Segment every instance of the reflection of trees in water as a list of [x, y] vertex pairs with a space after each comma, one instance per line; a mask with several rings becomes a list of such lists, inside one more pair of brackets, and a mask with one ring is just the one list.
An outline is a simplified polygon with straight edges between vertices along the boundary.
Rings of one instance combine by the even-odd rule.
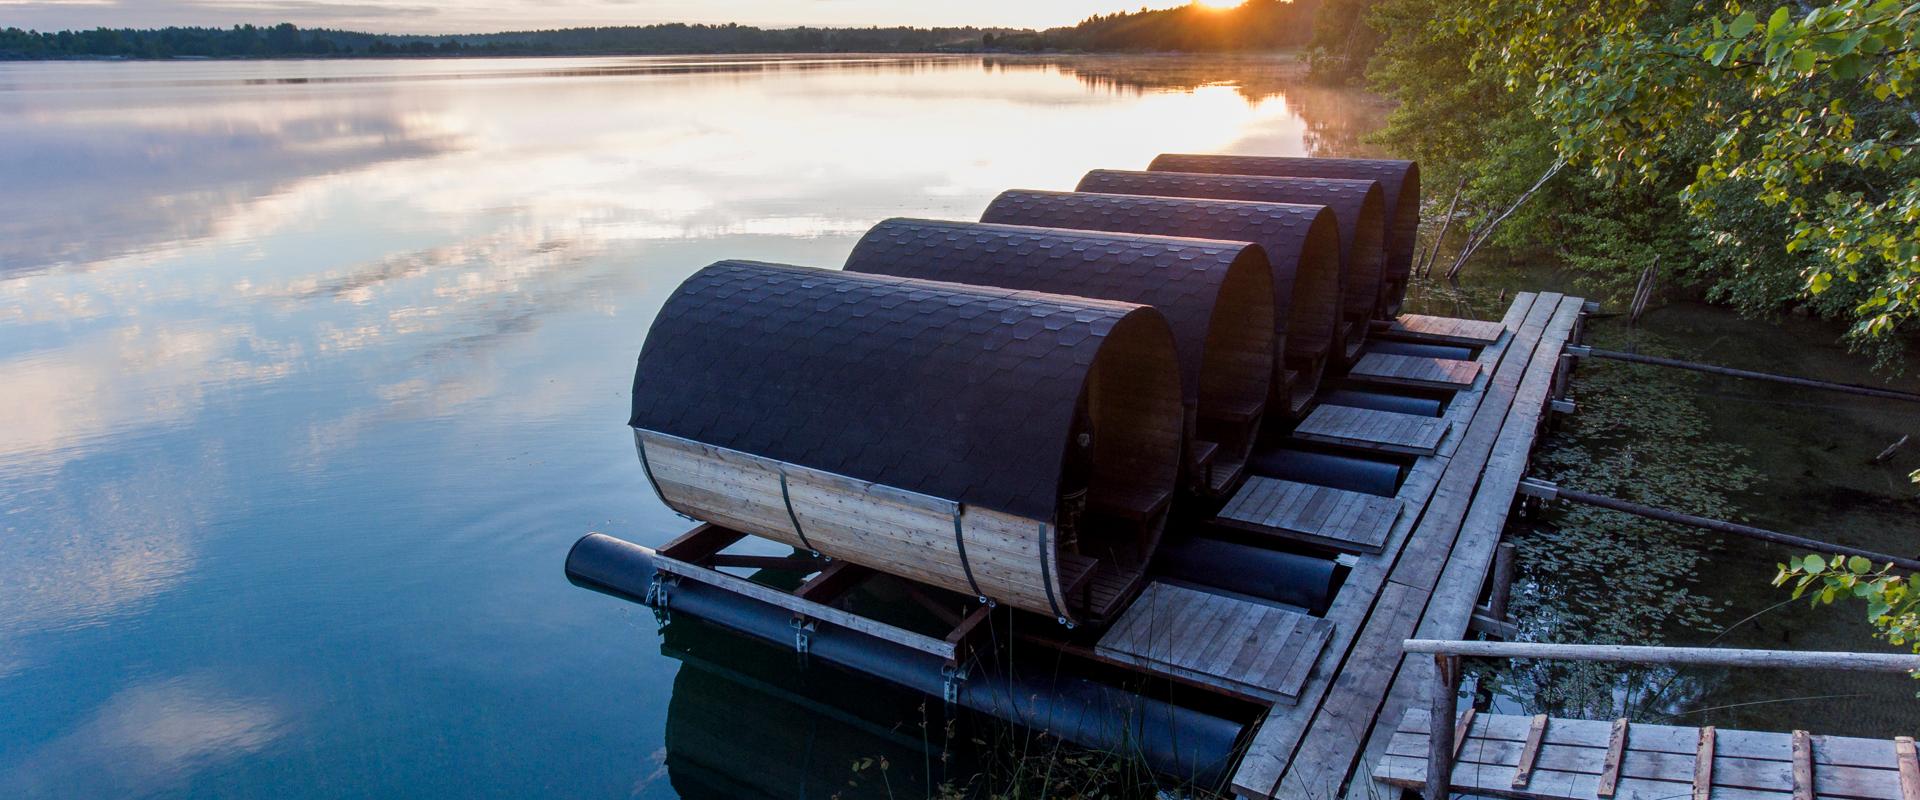
[[1277, 97], [1306, 124], [1304, 142], [1307, 154], [1320, 157], [1382, 156], [1384, 151], [1363, 141], [1366, 135], [1381, 128], [1391, 107], [1382, 99], [1355, 89], [1316, 83], [1308, 79], [1304, 63], [1289, 57], [1189, 56], [1142, 57], [1085, 57], [1047, 58], [990, 57], [983, 60], [987, 69], [1054, 69], [1075, 78], [1096, 92], [1131, 96], [1163, 91], [1189, 91], [1208, 86], [1230, 86], [1251, 105]]

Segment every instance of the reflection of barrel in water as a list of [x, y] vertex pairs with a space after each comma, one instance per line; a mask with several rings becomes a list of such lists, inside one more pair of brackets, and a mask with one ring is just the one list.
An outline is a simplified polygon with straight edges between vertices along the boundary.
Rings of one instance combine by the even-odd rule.
[[[951, 775], [971, 774], [964, 748], [954, 747], [943, 768], [941, 755], [947, 734], [941, 704], [884, 683], [857, 677], [821, 663], [794, 670], [794, 655], [692, 619], [682, 618], [666, 629], [662, 652], [684, 663], [676, 675], [666, 723], [666, 766], [673, 789], [683, 798], [847, 798], [928, 796]], [[928, 716], [923, 740], [920, 714], [923, 703]]]

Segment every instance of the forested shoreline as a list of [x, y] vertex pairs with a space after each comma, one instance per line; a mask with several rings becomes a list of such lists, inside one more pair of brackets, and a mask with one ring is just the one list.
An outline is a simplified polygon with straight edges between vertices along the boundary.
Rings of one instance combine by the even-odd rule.
[[229, 28], [175, 27], [156, 29], [110, 28], [46, 32], [0, 28], [0, 59], [127, 58], [314, 58], [419, 56], [604, 55], [854, 52], [1146, 52], [1150, 51], [1237, 52], [1272, 50], [1303, 46], [1311, 36], [1313, 16], [1322, 0], [1251, 0], [1239, 7], [1220, 11], [1196, 6], [1095, 15], [1074, 26], [1043, 30], [963, 27], [767, 28], [740, 25], [670, 24], [442, 35], [381, 34], [316, 28], [306, 30], [290, 23], [267, 26], [239, 25]]

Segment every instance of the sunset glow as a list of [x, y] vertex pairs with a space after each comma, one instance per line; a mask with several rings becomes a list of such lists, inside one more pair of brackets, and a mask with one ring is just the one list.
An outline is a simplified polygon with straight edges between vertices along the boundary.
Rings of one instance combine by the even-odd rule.
[[1244, 4], [1245, 0], [1193, 0], [1193, 4], [1199, 7], [1218, 11], [1236, 8]]

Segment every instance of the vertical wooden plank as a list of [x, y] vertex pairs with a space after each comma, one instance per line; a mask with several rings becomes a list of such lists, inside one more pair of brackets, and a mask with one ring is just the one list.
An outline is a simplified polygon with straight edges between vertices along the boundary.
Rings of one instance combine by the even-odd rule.
[[1629, 721], [1622, 717], [1613, 723], [1608, 749], [1602, 766], [1602, 770], [1596, 789], [1596, 796], [1603, 798], [1611, 798], [1616, 793], [1628, 735]]
[[1920, 755], [1916, 755], [1916, 744], [1913, 737], [1896, 737], [1895, 744], [1902, 796], [1902, 800], [1920, 800]]
[[1460, 660], [1458, 656], [1435, 655], [1435, 662], [1438, 679], [1432, 690], [1429, 713], [1429, 754], [1425, 795], [1426, 800], [1447, 800], [1449, 792], [1457, 747], [1454, 741], [1454, 729], [1445, 723], [1453, 718], [1460, 672]]
[[1792, 734], [1791, 748], [1792, 756], [1792, 771], [1794, 800], [1814, 800], [1814, 776], [1812, 764], [1812, 745], [1809, 732], [1802, 730], [1795, 730]]
[[1469, 736], [1472, 723], [1478, 710], [1470, 706], [1460, 714], [1455, 730], [1453, 750], [1453, 756], [1457, 760], [1461, 750]]
[[1512, 788], [1519, 789], [1526, 788], [1531, 779], [1535, 763], [1544, 739], [1549, 718], [1545, 713], [1533, 716], [1526, 740], [1516, 766], [1516, 771], [1512, 781]]
[[1692, 787], [1692, 800], [1710, 800], [1712, 784], [1713, 765], [1715, 749], [1716, 729], [1712, 725], [1700, 728]]

